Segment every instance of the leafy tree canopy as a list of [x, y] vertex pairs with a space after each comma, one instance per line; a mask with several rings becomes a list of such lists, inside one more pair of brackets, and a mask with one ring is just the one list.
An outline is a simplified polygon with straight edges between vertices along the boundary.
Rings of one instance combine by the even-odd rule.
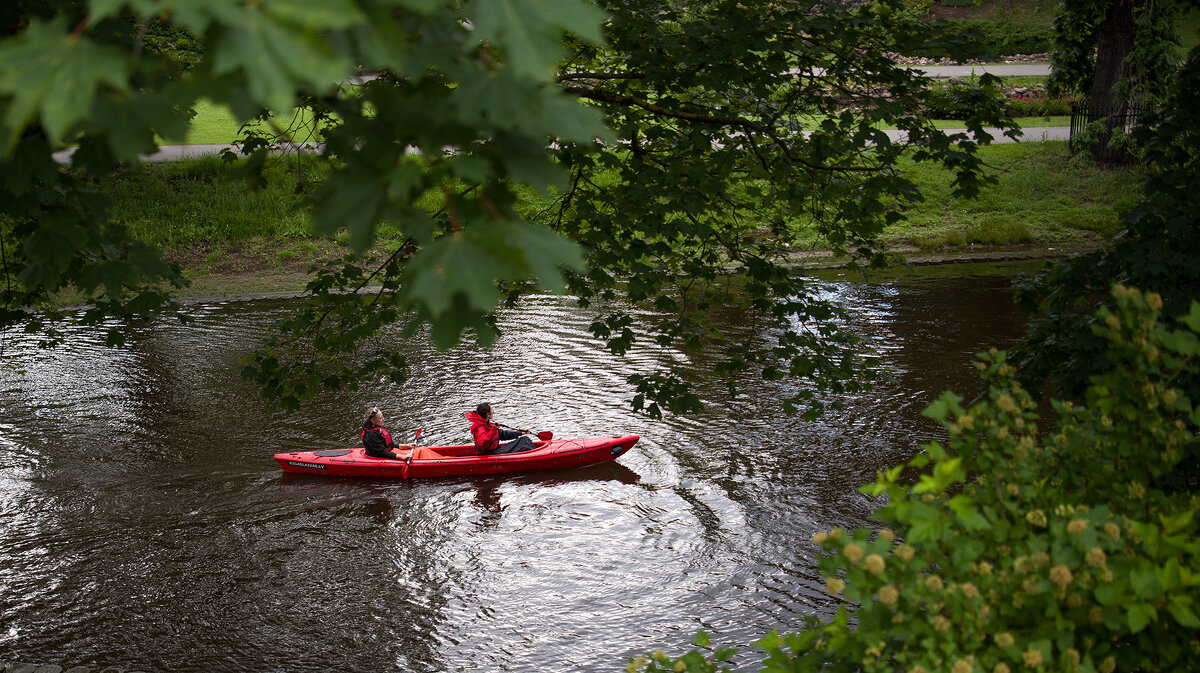
[[[284, 0], [274, 1], [100, 0], [78, 3], [42, 1], [11, 20], [0, 50], [0, 204], [6, 281], [1, 326], [21, 325], [53, 335], [48, 299], [70, 286], [95, 298], [84, 321], [145, 317], [172, 307], [163, 287], [183, 283], [180, 272], [117, 227], [85, 181], [154, 148], [153, 135], [181, 137], [188, 109], [200, 96], [229, 104], [240, 119], [305, 103], [327, 122], [321, 152], [329, 173], [314, 195], [314, 227], [320, 232], [347, 231], [356, 254], [369, 250], [379, 222], [392, 223], [408, 236], [378, 268], [352, 258], [317, 274], [308, 288], [313, 298], [266, 343], [246, 370], [280, 406], [294, 408], [326, 386], [352, 386], [383, 373], [402, 380], [404, 360], [371, 339], [390, 324], [414, 334], [425, 324], [443, 348], [469, 334], [484, 345], [495, 338], [494, 307], [537, 289], [567, 290], [601, 311], [592, 331], [617, 353], [642, 337], [675, 348], [711, 350], [714, 377], [734, 387], [745, 375], [806, 377], [814, 382], [783, 404], [818, 412], [818, 391], [853, 388], [863, 367], [841, 312], [790, 266], [787, 247], [800, 227], [814, 227], [855, 263], [879, 265], [889, 261], [876, 236], [919, 192], [894, 166], [902, 150], [954, 169], [958, 192], [971, 195], [985, 181], [972, 139], [950, 137], [920, 116], [928, 90], [921, 76], [893, 64], [890, 53], [967, 58], [973, 48], [889, 0], [856, 5], [810, 1], [582, 2], [570, 0]], [[652, 413], [693, 410], [700, 404], [685, 377], [667, 367], [637, 376], [635, 405]], [[1012, 128], [989, 91], [997, 82], [988, 77], [958, 96], [970, 129]], [[206, 51], [198, 63], [182, 63], [168, 51], [143, 47], [165, 25], [201, 39]], [[745, 312], [765, 336], [756, 343], [731, 343], [707, 317], [717, 309]], [[78, 144], [70, 172], [59, 171], [49, 153], [66, 143]], [[267, 156], [262, 141], [248, 141], [250, 177]], [[886, 124], [908, 131], [908, 142], [894, 144], [877, 127]], [[373, 76], [361, 86], [346, 86], [347, 76], [362, 71]]]
[[1076, 91], [1091, 95], [1093, 104], [1107, 103], [1111, 100], [1161, 99], [1171, 81], [1171, 75], [1179, 64], [1179, 21], [1186, 11], [1198, 7], [1194, 1], [1157, 2], [1152, 0], [1067, 0], [1060, 5], [1055, 22], [1055, 49], [1052, 54], [1053, 70], [1050, 89]]
[[1144, 126], [1133, 132], [1150, 172], [1139, 203], [1119, 215], [1124, 228], [1108, 246], [1087, 255], [1049, 263], [1039, 274], [1018, 281], [1018, 300], [1032, 317], [1028, 335], [1014, 349], [1014, 361], [1027, 388], [1038, 391], [1042, 382], [1050, 379], [1058, 394], [1077, 400], [1093, 375], [1107, 367], [1104, 344], [1093, 334], [1096, 306], [1107, 301], [1109, 287], [1119, 282], [1159, 293], [1165, 303], [1166, 321], [1184, 313], [1189, 302], [1200, 296], [1200, 267], [1194, 262], [1200, 254], [1200, 196], [1195, 187], [1200, 179], [1200, 52], [1193, 50], [1192, 55], [1173, 76], [1174, 86], [1163, 106], [1149, 115]]
[[1093, 155], [1099, 161], [1124, 161], [1131, 157], [1130, 153], [1110, 150], [1129, 146], [1127, 113], [1131, 105], [1154, 106], [1162, 101], [1180, 64], [1179, 24], [1182, 17], [1200, 7], [1196, 0], [1161, 1], [1155, 0], [1066, 0], [1059, 4], [1055, 22], [1055, 47], [1052, 53], [1052, 74], [1047, 85], [1050, 93], [1067, 92], [1080, 93], [1089, 96], [1090, 119], [1100, 119], [1085, 132]]

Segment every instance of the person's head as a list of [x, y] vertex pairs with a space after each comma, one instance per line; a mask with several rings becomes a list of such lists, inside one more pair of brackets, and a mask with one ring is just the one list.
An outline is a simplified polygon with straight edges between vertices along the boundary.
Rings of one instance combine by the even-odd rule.
[[481, 417], [485, 419], [490, 419], [492, 414], [492, 406], [488, 403], [480, 403], [476, 408], [476, 413]]
[[366, 412], [364, 420], [364, 425], [382, 426], [384, 419], [382, 412], [375, 406], [371, 406]]

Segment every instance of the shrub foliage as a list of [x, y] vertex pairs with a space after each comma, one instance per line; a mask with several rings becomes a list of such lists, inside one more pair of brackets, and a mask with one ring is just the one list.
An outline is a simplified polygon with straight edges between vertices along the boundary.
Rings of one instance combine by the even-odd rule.
[[[881, 528], [819, 532], [812, 539], [828, 553], [821, 561], [827, 591], [857, 606], [852, 617], [845, 604], [828, 624], [814, 617], [802, 632], [768, 636], [757, 643], [767, 654], [763, 671], [936, 671], [1005, 673], [1026, 670], [1112, 673], [1116, 670], [1171, 671], [1196, 670], [1200, 661], [1200, 581], [1199, 498], [1194, 483], [1180, 487], [1171, 474], [1186, 456], [1196, 454], [1200, 411], [1175, 381], [1196, 371], [1200, 342], [1200, 302], [1170, 328], [1160, 321], [1161, 297], [1118, 285], [1113, 289], [1114, 309], [1102, 308], [1094, 331], [1107, 345], [1108, 370], [1094, 377], [1081, 403], [1052, 402], [1052, 429], [1041, 434], [1034, 400], [1016, 380], [1003, 352], [981, 353], [977, 365], [989, 389], [979, 401], [964, 409], [960, 398], [947, 392], [924, 412], [947, 427], [949, 443], [931, 442], [913, 460], [882, 473], [862, 491], [887, 498], [874, 514]], [[728, 652], [709, 658], [692, 653], [675, 660], [662, 656], [634, 662], [632, 669], [714, 671]]]

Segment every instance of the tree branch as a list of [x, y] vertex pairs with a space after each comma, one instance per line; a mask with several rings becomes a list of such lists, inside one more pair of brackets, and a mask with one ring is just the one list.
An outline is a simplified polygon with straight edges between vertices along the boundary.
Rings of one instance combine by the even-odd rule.
[[624, 73], [594, 72], [571, 72], [569, 73], [561, 73], [556, 77], [556, 81], [561, 82], [587, 79], [594, 80], [640, 80], [645, 79], [645, 75], [641, 73]]
[[594, 101], [634, 106], [661, 116], [695, 122], [725, 126], [736, 126], [764, 133], [768, 132], [762, 125], [742, 117], [723, 117], [674, 109], [655, 104], [639, 97], [585, 87], [568, 85], [564, 87], [565, 91]]

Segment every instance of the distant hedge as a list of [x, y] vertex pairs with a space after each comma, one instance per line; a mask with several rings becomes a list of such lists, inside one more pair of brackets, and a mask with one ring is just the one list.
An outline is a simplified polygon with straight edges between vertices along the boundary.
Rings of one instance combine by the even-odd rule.
[[[972, 32], [976, 33], [990, 50], [1001, 56], [1020, 54], [1043, 53], [1051, 51], [1054, 39], [1054, 30], [1052, 26], [1028, 25], [1001, 23], [979, 20], [951, 20], [949, 23], [957, 27], [959, 33]], [[950, 0], [967, 3], [970, 0]]]

